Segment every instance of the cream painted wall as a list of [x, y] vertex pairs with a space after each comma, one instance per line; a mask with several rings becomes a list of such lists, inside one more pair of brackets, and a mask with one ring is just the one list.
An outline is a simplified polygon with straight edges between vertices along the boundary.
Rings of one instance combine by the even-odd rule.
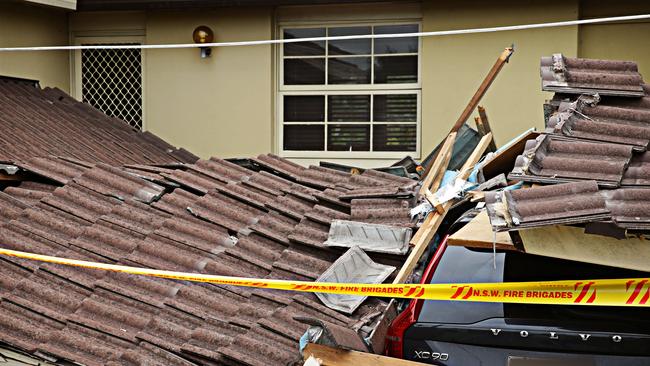
[[[481, 103], [486, 109], [498, 145], [503, 144], [530, 127], [543, 128], [543, 116], [542, 103], [552, 94], [542, 92], [539, 75], [539, 61], [541, 56], [559, 52], [574, 57], [577, 53], [577, 26], [547, 29], [424, 38], [422, 67], [423, 83], [423, 116], [422, 139], [423, 151], [430, 151], [447, 133], [503, 49], [511, 44], [515, 43], [515, 52], [509, 63], [505, 66]], [[578, 0], [522, 0], [500, 1], [498, 6], [493, 2], [478, 0], [466, 0], [444, 1], [429, 0], [423, 2], [424, 30], [428, 31], [523, 24], [578, 19]]]
[[[20, 3], [9, 3], [5, 1], [0, 1], [0, 45], [4, 47], [29, 46], [66, 45], [68, 41], [68, 25], [67, 14], [64, 10]], [[69, 91], [69, 55], [67, 51], [49, 52], [4, 53], [0, 55], [0, 75], [12, 76], [40, 80], [42, 86], [56, 86], [67, 92]]]
[[[218, 155], [224, 157], [251, 156], [272, 151], [273, 132], [272, 127], [272, 48], [268, 46], [214, 48], [211, 58], [200, 59], [198, 49], [170, 50], [147, 50], [146, 55], [146, 101], [147, 129], [176, 146], [183, 146], [203, 157]], [[146, 35], [147, 43], [190, 43], [192, 32], [196, 26], [204, 24], [214, 29], [216, 41], [234, 41], [268, 39], [272, 38], [272, 8], [249, 8], [227, 9], [212, 11], [173, 12], [152, 12], [147, 15]]]
[[[641, 21], [621, 24], [598, 24], [581, 26], [579, 30], [579, 56], [587, 58], [630, 60], [638, 63], [641, 74], [645, 76], [646, 82], [650, 82], [650, 21]], [[602, 0], [591, 0], [583, 2], [581, 8], [581, 16], [586, 18], [619, 15], [650, 14], [650, 1], [620, 0], [613, 3]]]
[[644, 76], [646, 82], [650, 82], [650, 22], [645, 23], [589, 25], [580, 28], [580, 37], [579, 56], [587, 58], [627, 60], [634, 61], [638, 63], [640, 73]]

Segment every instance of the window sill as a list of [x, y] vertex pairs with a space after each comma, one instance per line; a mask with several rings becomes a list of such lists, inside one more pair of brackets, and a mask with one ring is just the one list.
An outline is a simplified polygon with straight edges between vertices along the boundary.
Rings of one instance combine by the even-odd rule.
[[401, 152], [377, 152], [347, 151], [333, 152], [311, 151], [280, 151], [279, 155], [284, 158], [307, 159], [394, 159], [398, 160], [408, 155], [415, 159], [420, 159], [420, 152], [409, 151]]

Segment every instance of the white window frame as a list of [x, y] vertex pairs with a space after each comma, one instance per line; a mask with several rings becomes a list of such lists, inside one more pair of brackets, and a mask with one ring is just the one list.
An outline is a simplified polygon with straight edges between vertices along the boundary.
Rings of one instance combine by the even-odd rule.
[[[395, 159], [410, 155], [418, 160], [421, 154], [422, 78], [421, 68], [422, 54], [422, 40], [418, 37], [417, 67], [418, 83], [390, 84], [327, 84], [328, 58], [358, 57], [367, 55], [329, 55], [327, 45], [324, 56], [287, 56], [286, 59], [314, 58], [325, 58], [325, 85], [284, 85], [284, 48], [281, 44], [277, 48], [277, 71], [276, 124], [278, 152], [280, 156], [288, 158], [327, 158], [374, 159]], [[327, 148], [327, 124], [364, 124], [373, 125], [396, 124], [416, 124], [416, 151], [306, 151], [284, 150], [284, 124], [291, 125], [324, 125], [325, 131], [325, 148]], [[374, 118], [374, 98], [371, 97], [370, 114], [370, 121], [352, 122], [327, 122], [327, 95], [346, 95], [398, 94], [417, 94], [416, 122], [372, 122]], [[284, 122], [284, 105], [283, 100], [285, 95], [325, 95], [325, 122]], [[316, 28], [401, 25], [414, 24], [421, 30], [421, 19], [401, 19], [392, 21], [348, 22], [284, 22], [278, 25], [278, 34], [281, 38], [285, 28]], [[371, 43], [371, 83], [374, 83], [374, 42]], [[399, 53], [381, 56], [391, 57], [395, 56], [414, 55], [414, 53]], [[371, 128], [370, 139], [370, 149], [373, 145], [373, 134]]]
[[[128, 44], [130, 43], [145, 44], [145, 36], [119, 35], [93, 35], [91, 36], [73, 36], [74, 45], [93, 44]], [[83, 101], [82, 88], [82, 59], [81, 50], [74, 50], [71, 59], [71, 95], [79, 101]], [[142, 126], [141, 131], [147, 131], [146, 114], [146, 98], [145, 94], [146, 90], [146, 54], [145, 50], [141, 50], [141, 90]]]

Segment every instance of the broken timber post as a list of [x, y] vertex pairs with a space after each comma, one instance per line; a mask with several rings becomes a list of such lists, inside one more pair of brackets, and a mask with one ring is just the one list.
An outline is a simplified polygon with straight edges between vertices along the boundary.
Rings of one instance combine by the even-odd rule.
[[[507, 47], [501, 54], [479, 87], [476, 91], [452, 128], [451, 128], [450, 132], [457, 132], [469, 118], [478, 105], [478, 104], [505, 64], [514, 52], [514, 47]], [[425, 168], [425, 175], [430, 169], [438, 154], [437, 153]]]

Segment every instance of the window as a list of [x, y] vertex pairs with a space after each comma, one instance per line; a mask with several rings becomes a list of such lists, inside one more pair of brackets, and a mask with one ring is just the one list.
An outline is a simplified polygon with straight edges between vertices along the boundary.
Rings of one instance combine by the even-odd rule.
[[143, 129], [142, 82], [142, 58], [140, 49], [86, 49], [81, 51], [81, 95], [82, 101], [88, 103], [108, 115], [122, 120], [138, 130]]
[[[281, 46], [279, 109], [281, 153], [288, 157], [351, 156], [394, 157], [406, 153], [418, 155], [419, 151], [420, 94], [419, 52], [420, 46], [418, 37], [360, 39], [288, 43]], [[312, 27], [287, 27], [280, 29], [284, 39], [374, 34], [414, 33], [419, 31], [419, 24], [368, 25]]]

